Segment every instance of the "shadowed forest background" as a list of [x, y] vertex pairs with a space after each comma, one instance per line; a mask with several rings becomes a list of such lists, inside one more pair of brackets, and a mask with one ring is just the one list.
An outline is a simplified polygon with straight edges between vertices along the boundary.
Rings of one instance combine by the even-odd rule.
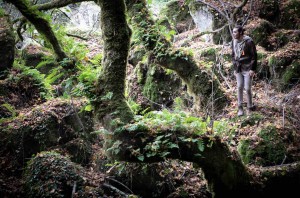
[[[237, 1], [169, 0], [97, 0], [93, 1], [79, 0], [0, 0], [0, 197], [216, 197], [270, 197], [276, 195], [290, 196], [299, 193], [300, 177], [300, 119], [300, 62], [299, 58], [300, 48], [300, 0], [249, 0]], [[256, 44], [258, 55], [258, 66], [253, 83], [253, 100], [257, 110], [238, 118], [236, 86], [231, 59], [231, 32], [235, 24], [243, 24], [247, 35], [251, 36]]]

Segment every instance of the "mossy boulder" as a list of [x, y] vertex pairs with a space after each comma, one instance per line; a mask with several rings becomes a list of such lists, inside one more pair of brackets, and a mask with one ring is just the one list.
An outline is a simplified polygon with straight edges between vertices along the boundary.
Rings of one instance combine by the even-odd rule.
[[143, 60], [143, 58], [146, 54], [146, 49], [141, 45], [134, 45], [130, 50], [128, 60], [128, 62], [134, 66], [136, 66], [139, 62]]
[[[44, 150], [57, 146], [61, 146], [79, 137], [79, 136], [89, 138], [89, 132], [93, 131], [93, 121], [91, 113], [85, 111], [79, 112], [82, 107], [86, 102], [78, 100], [70, 104], [69, 101], [55, 99], [57, 100], [49, 101], [42, 105], [36, 107], [25, 115], [20, 115], [12, 120], [10, 120], [0, 123], [0, 145], [2, 149], [1, 152], [6, 155], [11, 155], [13, 159], [11, 161], [16, 167], [22, 164], [24, 160], [30, 158], [32, 155]], [[76, 155], [76, 151], [69, 153], [74, 155], [74, 159], [78, 158], [80, 160]], [[73, 148], [70, 142], [68, 148]], [[80, 148], [80, 143], [76, 145]]]
[[3, 9], [0, 8], [0, 57], [0, 79], [4, 79], [8, 73], [8, 69], [12, 67], [14, 59], [15, 49], [15, 42], [14, 35], [11, 22], [10, 21], [8, 16], [4, 13]]
[[241, 123], [241, 127], [252, 126], [256, 125], [258, 126], [260, 122], [264, 119], [264, 116], [258, 113], [255, 112], [251, 114], [251, 116], [244, 117], [246, 118], [242, 120]]
[[238, 151], [240, 154], [242, 159], [245, 164], [254, 163], [254, 164], [264, 166], [277, 165], [282, 163], [284, 159], [287, 152], [287, 149], [282, 138], [279, 133], [275, 126], [270, 125], [261, 129], [258, 134], [259, 139], [258, 142], [253, 139], [249, 138], [247, 139], [241, 140], [238, 146]]
[[200, 52], [200, 57], [207, 61], [216, 61], [217, 53], [218, 53], [218, 49], [214, 47], [210, 47], [212, 48], [207, 48], [200, 51], [199, 54]]
[[162, 68], [157, 65], [149, 65], [147, 73], [145, 82], [143, 85], [142, 94], [150, 101], [151, 107], [151, 108], [156, 110], [160, 109], [164, 107], [169, 107], [173, 104], [173, 100], [180, 94], [179, 92], [181, 85], [181, 81], [176, 74], [168, 70], [166, 70]]
[[141, 60], [132, 71], [127, 83], [127, 91], [129, 94], [129, 99], [135, 102], [142, 107], [140, 109], [147, 109], [158, 110], [164, 107], [170, 107], [173, 103], [175, 98], [180, 95], [181, 81], [175, 73], [170, 70], [165, 69], [159, 66], [159, 65], [144, 63]]
[[46, 97], [48, 96], [49, 92], [43, 81], [42, 76], [37, 70], [26, 67], [21, 67], [19, 68], [14, 68], [10, 70], [8, 74], [6, 79], [0, 81], [0, 105], [4, 104], [8, 104], [17, 110], [29, 107], [36, 104], [40, 104], [46, 101]]
[[300, 51], [300, 50], [295, 43], [290, 43], [282, 49], [267, 58], [270, 75], [273, 81], [272, 81], [275, 86], [275, 88], [282, 91], [283, 89], [290, 88], [295, 84], [299, 75], [297, 74], [299, 70], [298, 61], [299, 63], [298, 55]]
[[58, 66], [55, 60], [53, 59], [54, 55], [50, 52], [44, 48], [42, 46], [33, 44], [29, 44], [29, 45], [25, 47], [22, 51], [22, 57], [25, 61], [25, 65], [28, 66], [38, 69], [41, 73], [46, 74], [48, 74], [50, 70]]
[[73, 197], [72, 192], [75, 185], [76, 187], [74, 192], [83, 191], [84, 179], [82, 176], [81, 177], [83, 169], [72, 162], [67, 158], [55, 152], [43, 152], [38, 154], [34, 158], [29, 161], [27, 166], [24, 172], [24, 184], [25, 194], [29, 197], [35, 198], [44, 197]]
[[271, 50], [272, 49], [270, 44], [268, 40], [269, 35], [271, 35], [275, 30], [275, 29], [274, 25], [266, 20], [261, 19], [257, 19], [259, 20], [254, 21], [250, 24], [246, 26], [247, 35], [248, 34], [249, 34], [257, 45], [259, 45], [267, 49], [267, 50]]
[[66, 143], [64, 146], [70, 156], [71, 161], [80, 164], [85, 165], [89, 163], [92, 155], [92, 146], [90, 142], [81, 138], [77, 138]]
[[288, 66], [282, 76], [282, 88], [290, 88], [294, 86], [295, 84], [299, 82], [300, 78], [300, 60], [294, 60], [291, 65]]

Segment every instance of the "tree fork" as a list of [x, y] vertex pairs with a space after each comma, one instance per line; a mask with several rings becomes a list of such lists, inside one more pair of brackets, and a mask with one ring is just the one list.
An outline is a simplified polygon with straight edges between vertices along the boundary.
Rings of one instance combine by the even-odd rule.
[[7, 0], [7, 2], [9, 2], [16, 6], [19, 11], [34, 25], [38, 32], [42, 34], [50, 43], [52, 46], [54, 51], [57, 56], [58, 60], [62, 61], [63, 59], [67, 58], [67, 56], [60, 46], [59, 42], [50, 26], [49, 22], [41, 16], [41, 13], [26, 0]]

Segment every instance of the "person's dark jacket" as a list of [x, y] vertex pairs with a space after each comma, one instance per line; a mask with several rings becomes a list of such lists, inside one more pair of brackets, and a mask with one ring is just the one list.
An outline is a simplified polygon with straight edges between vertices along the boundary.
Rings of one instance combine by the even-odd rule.
[[234, 69], [237, 73], [241, 72], [242, 70], [244, 71], [246, 70], [247, 71], [251, 70], [256, 71], [257, 65], [257, 52], [255, 44], [253, 40], [248, 36], [244, 36], [243, 40], [245, 43], [243, 50], [239, 59], [237, 60], [235, 57], [235, 53], [233, 41], [232, 42], [232, 61]]

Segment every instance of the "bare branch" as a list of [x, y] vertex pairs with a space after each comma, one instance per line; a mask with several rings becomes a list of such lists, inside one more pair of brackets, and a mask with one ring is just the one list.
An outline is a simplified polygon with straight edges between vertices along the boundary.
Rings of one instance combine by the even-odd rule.
[[233, 21], [236, 21], [236, 16], [241, 9], [247, 4], [248, 0], [243, 0], [243, 2], [236, 7], [233, 12], [233, 16], [232, 14], [233, 18]]
[[228, 20], [228, 21], [231, 25], [233, 23], [231, 19], [221, 10], [216, 6], [209, 3], [203, 0], [198, 0], [195, 2], [199, 2], [204, 4], [214, 9], [215, 10]]
[[35, 5], [34, 7], [38, 8], [37, 9], [41, 11], [42, 10], [51, 10], [49, 9], [64, 7], [70, 4], [75, 3], [90, 1], [93, 1], [91, 0], [53, 0], [55, 1], [51, 1], [47, 3]]

